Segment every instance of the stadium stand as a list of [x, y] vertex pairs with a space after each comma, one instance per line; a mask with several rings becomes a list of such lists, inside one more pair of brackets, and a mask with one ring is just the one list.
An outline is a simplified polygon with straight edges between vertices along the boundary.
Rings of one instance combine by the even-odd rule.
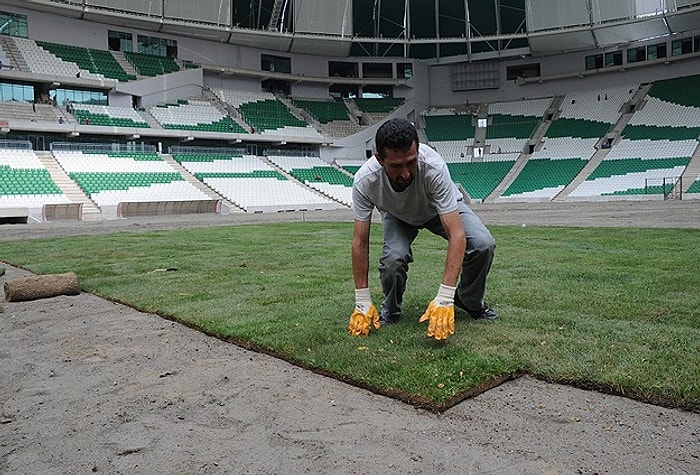
[[[697, 141], [693, 140], [680, 141], [666, 140], [623, 140], [613, 147], [610, 152], [585, 181], [569, 194], [569, 198], [597, 198], [606, 196], [651, 197], [662, 197], [682, 174], [697, 146]], [[665, 180], [669, 183], [664, 185]]]
[[425, 125], [424, 130], [426, 136], [429, 144], [444, 157], [447, 162], [463, 160], [468, 153], [468, 148], [473, 145], [476, 128], [473, 122], [473, 116], [470, 114], [455, 114], [452, 110], [436, 109], [422, 115], [422, 119]]
[[152, 77], [180, 71], [180, 67], [173, 58], [167, 57], [127, 51], [124, 54], [126, 58], [133, 66], [139, 75]]
[[523, 152], [528, 142], [540, 124], [547, 109], [552, 102], [550, 98], [490, 103], [488, 109], [490, 120], [486, 130], [486, 144], [489, 148], [490, 153], [502, 153]]
[[288, 108], [271, 93], [261, 92], [239, 91], [228, 89], [215, 88], [211, 91], [222, 101], [235, 108], [255, 133], [274, 135], [288, 135], [302, 137], [324, 138], [321, 134], [306, 122], [292, 114]]
[[89, 104], [73, 104], [73, 115], [78, 123], [83, 125], [100, 126], [127, 127], [132, 127], [147, 128], [151, 126], [134, 109], [121, 107]]
[[115, 79], [119, 81], [126, 81], [136, 79], [136, 76], [127, 74], [111, 53], [107, 51], [89, 48], [73, 46], [55, 43], [40, 41], [36, 44], [64, 61], [77, 64], [80, 69], [89, 71], [98, 76]]
[[226, 133], [247, 133], [247, 131], [233, 119], [219, 110], [211, 101], [204, 99], [184, 99], [175, 104], [163, 104], [154, 106], [149, 109], [149, 113], [156, 119], [163, 128], [170, 129], [207, 131]]
[[342, 205], [309, 190], [287, 178], [273, 167], [256, 156], [228, 153], [173, 153], [173, 158], [205, 184], [246, 212], [268, 212], [325, 209], [340, 209]]
[[333, 137], [344, 137], [357, 132], [362, 128], [350, 117], [350, 112], [346, 105], [342, 100], [328, 99], [314, 99], [292, 98], [291, 103], [296, 107], [301, 109], [307, 113], [312, 119], [318, 123], [318, 127], [326, 134]]
[[515, 164], [515, 160], [512, 159], [513, 155], [505, 154], [497, 155], [497, 159], [487, 161], [463, 163], [449, 162], [447, 164], [452, 177], [455, 182], [461, 184], [464, 189], [472, 200], [477, 201], [482, 201], [492, 193]]
[[53, 155], [64, 170], [99, 207], [115, 206], [122, 202], [210, 200], [208, 196], [188, 182], [156, 153], [144, 152], [93, 152], [62, 150], [54, 150]]
[[267, 159], [309, 187], [347, 206], [352, 206], [352, 177], [315, 156], [303, 156], [284, 154], [278, 151], [272, 151], [267, 154]]
[[86, 69], [82, 69], [79, 65], [71, 61], [65, 61], [48, 50], [43, 48], [33, 40], [25, 38], [12, 37], [12, 40], [16, 46], [29, 71], [33, 73], [56, 76], [75, 77], [80, 77], [84, 79], [90, 79], [101, 80], [106, 79], [104, 75], [94, 73]]
[[40, 208], [49, 203], [70, 203], [69, 199], [52, 179], [47, 169], [41, 162], [32, 149], [4, 148], [0, 150], [0, 208]]

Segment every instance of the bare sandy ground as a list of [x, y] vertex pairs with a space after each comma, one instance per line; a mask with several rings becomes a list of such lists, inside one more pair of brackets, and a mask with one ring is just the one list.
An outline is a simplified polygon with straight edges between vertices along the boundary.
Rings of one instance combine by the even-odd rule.
[[[507, 383], [436, 415], [304, 370], [274, 358], [236, 347], [175, 323], [83, 293], [28, 302], [5, 302], [0, 318], [0, 472], [4, 474], [71, 474], [78, 473], [151, 474], [242, 473], [265, 474], [327, 473], [593, 474], [700, 474], [700, 414], [658, 407], [623, 398], [546, 383], [526, 377]], [[487, 224], [676, 227], [700, 228], [700, 202], [476, 205], [472, 206]], [[75, 223], [58, 222], [0, 226], [0, 240], [80, 234], [236, 224], [274, 220], [350, 220], [349, 213], [310, 212], [275, 215], [183, 216]], [[8, 265], [0, 282], [28, 274]]]

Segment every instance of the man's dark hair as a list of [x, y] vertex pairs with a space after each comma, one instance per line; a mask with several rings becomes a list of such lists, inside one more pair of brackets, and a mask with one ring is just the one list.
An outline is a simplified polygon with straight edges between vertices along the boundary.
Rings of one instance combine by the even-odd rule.
[[409, 149], [414, 142], [418, 145], [418, 135], [414, 126], [408, 120], [397, 118], [389, 120], [381, 125], [376, 132], [375, 140], [375, 144], [378, 156], [383, 159], [386, 157], [386, 150], [394, 150], [404, 152]]

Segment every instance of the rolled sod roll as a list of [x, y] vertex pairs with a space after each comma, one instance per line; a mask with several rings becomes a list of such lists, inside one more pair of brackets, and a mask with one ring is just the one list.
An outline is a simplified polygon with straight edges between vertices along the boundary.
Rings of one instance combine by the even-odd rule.
[[72, 272], [59, 274], [38, 275], [29, 277], [10, 280], [4, 283], [5, 300], [9, 302], [27, 301], [63, 295], [76, 295], [80, 293], [80, 287], [77, 275]]

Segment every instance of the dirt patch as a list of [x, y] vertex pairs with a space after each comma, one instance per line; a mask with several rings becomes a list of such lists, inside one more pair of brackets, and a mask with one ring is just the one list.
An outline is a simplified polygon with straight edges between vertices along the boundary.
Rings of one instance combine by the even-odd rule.
[[[466, 473], [533, 474], [586, 473], [698, 473], [700, 466], [700, 414], [664, 408], [620, 397], [548, 383], [528, 377], [509, 380], [438, 415], [299, 368], [284, 361], [232, 345], [170, 321], [83, 293], [25, 302], [5, 302], [0, 318], [0, 473], [310, 473]], [[670, 227], [700, 227], [700, 201], [691, 206], [668, 207], [661, 201], [639, 214], [635, 203], [621, 203], [615, 211], [610, 205], [566, 206], [473, 205], [487, 224], [639, 226]], [[0, 239], [9, 239], [236, 224], [277, 220], [351, 220], [349, 213], [328, 214], [323, 212], [260, 216], [209, 216], [183, 220], [147, 218], [90, 223], [38, 223], [0, 228]], [[30, 274], [8, 265], [0, 282]]]

